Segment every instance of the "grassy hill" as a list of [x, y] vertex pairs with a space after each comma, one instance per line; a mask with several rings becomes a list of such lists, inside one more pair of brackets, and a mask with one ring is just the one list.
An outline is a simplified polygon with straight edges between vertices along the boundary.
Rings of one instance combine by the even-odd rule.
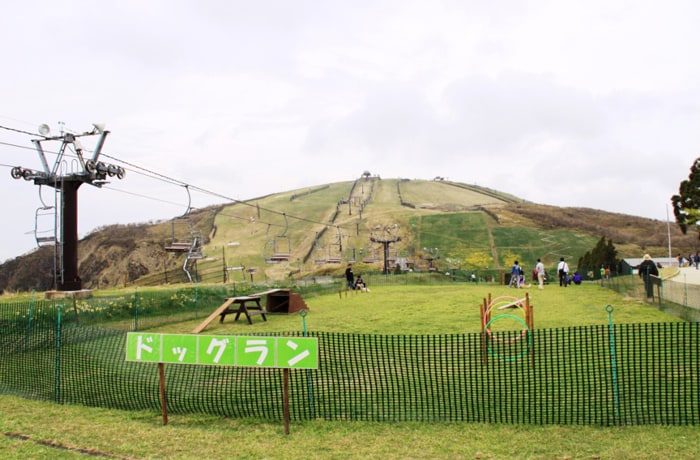
[[[518, 200], [503, 194], [441, 181], [410, 181], [395, 179], [366, 178], [353, 182], [342, 182], [319, 187], [278, 194], [248, 203], [229, 206], [216, 217], [217, 232], [206, 248], [213, 254], [225, 253], [232, 262], [256, 269], [268, 278], [278, 279], [294, 272], [309, 274], [340, 273], [348, 261], [354, 261], [360, 270], [381, 270], [383, 266], [383, 246], [371, 240], [398, 240], [389, 246], [389, 258], [403, 258], [415, 267], [428, 266], [425, 257], [450, 258], [450, 264], [464, 265], [462, 249], [469, 247], [471, 251], [491, 253], [491, 246], [487, 236], [478, 241], [469, 241], [470, 235], [463, 230], [488, 235], [487, 222], [494, 219], [483, 211], [484, 207], [508, 204]], [[276, 247], [290, 252], [289, 260], [274, 265], [264, 261], [271, 255], [265, 251]]]
[[[244, 201], [193, 211], [186, 217], [167, 222], [108, 226], [92, 233], [80, 242], [80, 272], [85, 288], [117, 286], [125, 284], [157, 284], [188, 281], [183, 270], [186, 254], [167, 252], [163, 249], [173, 241], [191, 243], [194, 235], [202, 239], [201, 256], [188, 270], [202, 282], [242, 281], [281, 280], [287, 278], [342, 273], [348, 261], [356, 263], [355, 272], [382, 271], [385, 247], [379, 241], [388, 241], [388, 256], [393, 265], [398, 260], [416, 270], [456, 270], [483, 271], [507, 267], [517, 258], [528, 268], [540, 257], [549, 268], [564, 256], [574, 268], [580, 256], [592, 249], [601, 237], [611, 238], [622, 257], [638, 257], [645, 252], [660, 256], [668, 254], [666, 222], [584, 208], [561, 208], [530, 203], [496, 190], [443, 180], [384, 179], [364, 176], [359, 179], [282, 192]], [[53, 249], [43, 248], [35, 252], [0, 265], [0, 288], [12, 290], [49, 289], [53, 276]], [[685, 253], [698, 250], [695, 235], [682, 235], [675, 225], [671, 229], [674, 251]]]

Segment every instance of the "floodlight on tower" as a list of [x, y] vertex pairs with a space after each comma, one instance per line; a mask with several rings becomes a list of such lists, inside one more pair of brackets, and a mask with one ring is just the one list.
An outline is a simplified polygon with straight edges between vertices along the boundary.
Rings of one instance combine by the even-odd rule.
[[49, 125], [48, 125], [44, 123], [44, 124], [39, 125], [38, 130], [39, 134], [45, 137], [49, 135], [50, 133], [50, 129]]

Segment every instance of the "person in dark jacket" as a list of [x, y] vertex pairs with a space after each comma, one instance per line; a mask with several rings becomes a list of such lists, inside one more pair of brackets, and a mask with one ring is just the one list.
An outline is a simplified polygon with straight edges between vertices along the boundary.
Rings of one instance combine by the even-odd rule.
[[345, 271], [345, 276], [347, 284], [348, 289], [353, 290], [354, 290], [355, 286], [354, 281], [355, 281], [354, 274], [352, 270], [352, 264], [348, 264]]
[[369, 289], [368, 289], [364, 280], [360, 274], [358, 274], [356, 279], [355, 282], [355, 288], [356, 290], [360, 290], [363, 292], [369, 292]]
[[642, 263], [641, 263], [638, 268], [639, 275], [643, 280], [645, 284], [648, 298], [653, 298], [654, 294], [653, 290], [655, 282], [653, 277], [658, 278], [659, 274], [658, 268], [651, 258], [649, 254], [644, 254]]

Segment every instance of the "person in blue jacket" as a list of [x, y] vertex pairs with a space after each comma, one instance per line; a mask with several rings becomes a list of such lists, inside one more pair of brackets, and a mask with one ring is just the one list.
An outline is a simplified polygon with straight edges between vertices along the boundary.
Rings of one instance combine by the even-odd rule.
[[511, 268], [511, 276], [509, 285], [509, 289], [511, 287], [519, 288], [520, 286], [520, 281], [521, 269], [517, 260], [516, 261], [515, 259], [514, 264]]

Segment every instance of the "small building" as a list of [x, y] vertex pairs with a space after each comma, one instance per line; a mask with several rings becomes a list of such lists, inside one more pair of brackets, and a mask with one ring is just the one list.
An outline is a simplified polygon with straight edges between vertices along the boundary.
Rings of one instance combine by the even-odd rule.
[[[625, 258], [620, 263], [621, 269], [620, 274], [637, 274], [637, 268], [642, 262], [644, 258]], [[677, 267], [678, 265], [678, 260], [674, 257], [657, 257], [659, 258], [652, 257], [652, 259], [656, 264], [662, 268]]]

